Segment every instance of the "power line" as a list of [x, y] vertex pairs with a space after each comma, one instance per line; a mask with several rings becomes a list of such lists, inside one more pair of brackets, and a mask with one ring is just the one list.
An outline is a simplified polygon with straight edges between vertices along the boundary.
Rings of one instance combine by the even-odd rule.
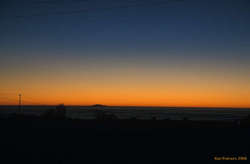
[[4, 99], [8, 101], [16, 102], [18, 99], [13, 99], [1, 96], [0, 99]]
[[25, 99], [21, 100], [26, 103], [24, 104], [35, 105], [44, 105], [44, 104], [37, 102]]
[[[14, 103], [21, 107], [21, 106], [25, 104], [30, 105], [45, 105], [39, 102], [38, 102], [28, 99], [28, 101], [26, 96], [24, 97], [20, 94], [19, 93], [18, 98], [11, 98], [3, 96], [0, 95], [0, 102], [9, 102]], [[17, 96], [16, 95], [16, 94], [12, 96], [11, 97]], [[20, 107], [19, 110], [20, 111], [21, 111]]]

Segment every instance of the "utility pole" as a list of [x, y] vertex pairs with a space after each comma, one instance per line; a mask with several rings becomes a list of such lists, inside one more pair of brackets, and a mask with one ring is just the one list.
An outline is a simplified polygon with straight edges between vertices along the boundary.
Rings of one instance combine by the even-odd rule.
[[18, 97], [19, 95], [19, 108], [18, 106], [19, 110], [20, 114], [21, 112], [21, 107], [22, 103], [21, 100], [22, 102], [21, 96], [23, 95], [19, 94]]

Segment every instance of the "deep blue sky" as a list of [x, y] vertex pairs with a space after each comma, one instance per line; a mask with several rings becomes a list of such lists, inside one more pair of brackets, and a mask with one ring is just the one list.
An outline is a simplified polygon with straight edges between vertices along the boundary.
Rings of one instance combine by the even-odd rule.
[[[94, 0], [66, 0], [62, 1], [54, 0], [26, 0], [22, 1], [12, 0], [1, 1], [1, 12], [0, 33], [1, 53], [17, 51], [19, 53], [21, 51], [28, 54], [33, 51], [40, 53], [49, 51], [49, 55], [62, 52], [71, 52], [71, 55], [83, 55], [88, 52], [97, 55], [105, 55], [110, 56], [123, 55], [119, 52], [135, 52], [139, 55], [145, 55], [145, 52], [158, 52], [158, 55], [166, 55], [165, 52], [175, 52], [172, 54], [187, 55], [182, 52], [188, 52], [188, 56], [205, 55], [210, 52], [211, 58], [218, 57], [228, 57], [233, 60], [244, 59], [249, 52], [250, 20], [250, 1], [246, 0], [214, 0], [204, 1], [196, 0], [170, 1], [168, 4], [139, 6], [126, 8], [115, 8], [116, 6], [132, 4], [129, 0], [112, 1]], [[75, 13], [74, 11], [88, 8], [87, 12]], [[137, 2], [141, 3], [150, 3], [154, 1], [147, 0]], [[95, 8], [106, 8], [114, 6], [114, 8], [104, 10]], [[24, 16], [19, 19], [18, 16]], [[217, 52], [221, 52], [219, 56]], [[63, 12], [66, 14], [59, 14]]]
[[[90, 66], [91, 73], [105, 70], [106, 68], [113, 69], [136, 67], [143, 67], [138, 72], [158, 66], [163, 72], [177, 66], [182, 67], [182, 71], [195, 65], [195, 70], [205, 67], [204, 71], [229, 70], [228, 74], [233, 71], [235, 78], [238, 73], [243, 82], [250, 79], [246, 77], [250, 70], [250, 4], [250, 0], [192, 0], [172, 1], [160, 4], [156, 3], [164, 0], [89, 0], [11, 0], [2, 0], [0, 6], [0, 66], [2, 75], [4, 79], [10, 78], [6, 75], [13, 75], [11, 80], [15, 79], [16, 74], [28, 73], [32, 68], [35, 74], [43, 72], [40, 65], [45, 65], [51, 69], [59, 69], [67, 66], [72, 72], [86, 65]], [[142, 5], [132, 6], [136, 3]]]

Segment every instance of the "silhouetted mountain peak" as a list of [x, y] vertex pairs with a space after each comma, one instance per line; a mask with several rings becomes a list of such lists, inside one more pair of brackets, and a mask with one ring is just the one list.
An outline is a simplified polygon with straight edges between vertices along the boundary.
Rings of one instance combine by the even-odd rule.
[[106, 107], [106, 105], [99, 104], [96, 104], [92, 105], [92, 107]]

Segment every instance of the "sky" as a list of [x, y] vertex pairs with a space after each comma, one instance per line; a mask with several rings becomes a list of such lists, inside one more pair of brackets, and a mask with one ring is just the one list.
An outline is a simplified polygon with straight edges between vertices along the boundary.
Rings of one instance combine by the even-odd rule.
[[250, 0], [244, 0], [111, 0], [1, 0], [0, 6], [0, 104], [18, 104], [18, 93], [22, 94], [23, 104], [39, 105], [44, 104], [52, 105], [62, 103], [69, 105], [90, 105], [94, 104], [140, 106], [184, 106], [207, 107], [250, 107]]

